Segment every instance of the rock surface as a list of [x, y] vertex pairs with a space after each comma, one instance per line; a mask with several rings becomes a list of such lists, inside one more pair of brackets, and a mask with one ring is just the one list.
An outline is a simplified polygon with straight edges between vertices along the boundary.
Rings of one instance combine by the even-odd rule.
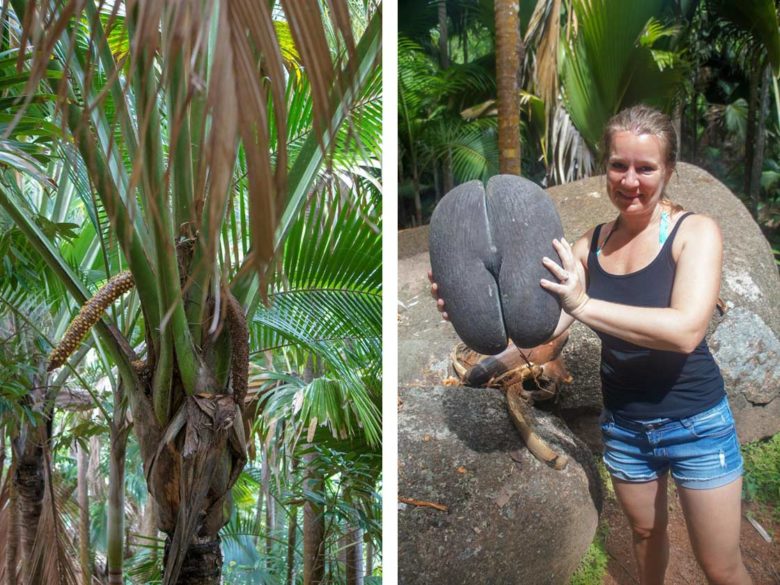
[[424, 585], [468, 583], [556, 585], [568, 582], [595, 534], [601, 501], [600, 484], [590, 451], [554, 415], [539, 413], [538, 431], [555, 449], [569, 454], [569, 464], [559, 472], [538, 461], [526, 450], [508, 417], [504, 395], [500, 390], [436, 386], [406, 387], [399, 390], [399, 496], [446, 505], [447, 512], [408, 504], [399, 504], [398, 529], [399, 584]]

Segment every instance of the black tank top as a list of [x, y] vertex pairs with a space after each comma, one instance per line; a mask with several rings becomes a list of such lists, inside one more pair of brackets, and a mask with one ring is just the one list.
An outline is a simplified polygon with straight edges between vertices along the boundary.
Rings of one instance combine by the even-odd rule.
[[[724, 396], [724, 384], [720, 371], [703, 339], [691, 354], [645, 348], [604, 333], [596, 331], [602, 342], [601, 363], [601, 375], [604, 404], [610, 410], [627, 417], [645, 419], [664, 417], [677, 418], [693, 415], [717, 404]], [[672, 253], [672, 245], [679, 226], [690, 212], [679, 219], [654, 260], [644, 268], [626, 275], [614, 275], [602, 270], [596, 251], [602, 225], [597, 226], [594, 232], [588, 257], [589, 283], [587, 293], [593, 298], [626, 305], [664, 308], [670, 305], [676, 266]]]

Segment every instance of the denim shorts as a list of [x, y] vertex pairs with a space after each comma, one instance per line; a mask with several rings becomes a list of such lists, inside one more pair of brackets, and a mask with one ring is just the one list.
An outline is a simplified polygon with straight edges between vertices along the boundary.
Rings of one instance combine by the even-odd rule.
[[670, 469], [672, 476], [680, 487], [696, 489], [710, 489], [724, 486], [742, 476], [743, 464], [732, 413], [725, 395], [721, 402], [706, 411], [684, 418], [662, 418], [643, 420], [627, 419], [604, 409], [601, 419], [601, 427], [605, 450], [603, 460], [609, 472], [616, 478], [630, 482], [644, 482], [653, 480], [663, 475]]

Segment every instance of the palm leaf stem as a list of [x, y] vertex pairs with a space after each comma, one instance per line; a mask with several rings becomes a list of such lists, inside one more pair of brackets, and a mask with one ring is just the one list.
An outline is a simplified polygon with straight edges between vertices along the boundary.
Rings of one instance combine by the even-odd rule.
[[93, 0], [89, 0], [85, 4], [91, 27], [91, 38], [97, 41], [97, 54], [110, 84], [115, 113], [119, 120], [125, 146], [131, 160], [135, 159], [137, 147], [136, 133], [127, 106], [126, 96], [118, 75], [119, 69], [112, 53], [97, 9]]
[[[141, 123], [142, 149], [144, 154], [141, 171], [142, 179], [141, 194], [145, 201], [145, 209], [148, 221], [151, 226], [158, 271], [157, 288], [159, 294], [160, 320], [159, 325], [163, 335], [160, 346], [160, 361], [155, 372], [155, 391], [168, 392], [170, 385], [168, 369], [173, 367], [173, 363], [165, 354], [174, 350], [183, 387], [188, 394], [194, 394], [200, 369], [183, 305], [171, 213], [169, 205], [167, 183], [164, 179], [161, 125], [156, 99], [155, 69], [153, 55], [145, 48], [140, 48], [133, 81]], [[169, 326], [174, 347], [166, 343]], [[132, 35], [134, 23], [129, 19]], [[157, 371], [163, 366], [165, 371]]]
[[194, 217], [193, 205], [194, 201], [193, 170], [193, 160], [191, 154], [191, 144], [190, 119], [187, 115], [187, 90], [190, 82], [187, 76], [188, 71], [184, 65], [185, 54], [180, 47], [170, 58], [174, 61], [170, 70], [171, 81], [168, 85], [168, 108], [170, 120], [169, 125], [171, 136], [170, 142], [172, 146], [169, 155], [172, 163], [168, 170], [172, 174], [175, 227], [179, 225], [179, 229], [193, 221]]
[[68, 124], [76, 139], [76, 143], [96, 189], [116, 231], [119, 242], [134, 278], [149, 323], [149, 327], [155, 344], [159, 343], [154, 326], [160, 322], [160, 315], [156, 279], [151, 267], [151, 261], [141, 240], [141, 233], [133, 225], [128, 210], [120, 196], [116, 185], [109, 174], [105, 161], [96, 146], [87, 124], [82, 123], [81, 110], [76, 106], [70, 105], [66, 113]]

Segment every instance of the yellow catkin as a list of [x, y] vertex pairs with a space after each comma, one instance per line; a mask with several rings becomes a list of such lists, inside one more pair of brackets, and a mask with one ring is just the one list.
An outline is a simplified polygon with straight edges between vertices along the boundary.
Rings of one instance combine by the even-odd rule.
[[69, 326], [59, 344], [54, 348], [49, 357], [48, 372], [63, 365], [67, 359], [78, 347], [91, 328], [98, 322], [105, 311], [114, 301], [134, 287], [134, 281], [132, 275], [128, 270], [114, 277], [83, 305], [79, 313]]

